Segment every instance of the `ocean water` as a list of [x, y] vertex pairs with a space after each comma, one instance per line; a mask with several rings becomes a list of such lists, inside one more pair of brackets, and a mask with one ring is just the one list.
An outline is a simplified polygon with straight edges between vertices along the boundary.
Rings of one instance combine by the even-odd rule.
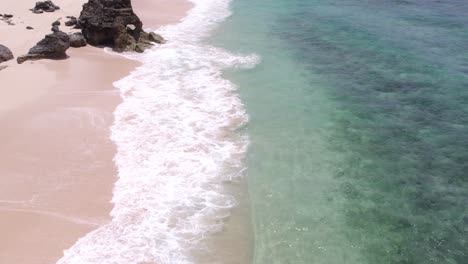
[[[468, 2], [456, 0], [256, 0], [191, 0], [196, 6], [181, 23], [157, 30], [171, 42], [139, 55], [130, 55], [144, 64], [129, 76], [115, 84], [121, 91], [123, 103], [116, 109], [112, 137], [118, 148], [115, 161], [119, 171], [119, 179], [114, 189], [112, 221], [82, 238], [65, 253], [59, 264], [175, 263], [336, 264], [468, 264], [468, 59]], [[239, 223], [252, 226], [253, 242], [229, 228], [233, 218]], [[250, 250], [254, 253], [248, 261], [238, 257], [236, 250]], [[243, 191], [248, 191], [248, 203], [238, 198]], [[249, 207], [250, 214], [236, 212], [240, 206]], [[235, 244], [226, 243], [225, 236], [239, 238]]]
[[468, 264], [468, 2], [457, 0], [438, 1], [426, 0], [235, 0], [232, 5], [233, 16], [223, 24], [223, 30], [214, 36], [213, 43], [235, 52], [253, 52], [261, 56], [261, 63], [250, 71], [227, 71], [226, 76], [239, 86], [240, 95], [250, 118], [247, 131], [251, 142], [247, 160], [250, 201], [255, 234], [254, 263], [375, 264], [415, 263], [420, 264]]

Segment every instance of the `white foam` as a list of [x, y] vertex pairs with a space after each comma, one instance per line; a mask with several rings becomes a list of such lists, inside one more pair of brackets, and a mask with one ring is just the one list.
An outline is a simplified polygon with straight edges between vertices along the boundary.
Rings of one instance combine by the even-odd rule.
[[238, 56], [204, 43], [203, 38], [209, 36], [211, 30], [229, 15], [229, 0], [192, 0], [194, 7], [179, 24], [162, 27], [157, 31], [170, 40], [167, 44], [159, 46], [142, 54], [128, 55], [144, 64], [125, 78], [115, 83], [124, 99], [115, 112], [115, 123], [112, 129], [112, 137], [118, 149], [115, 161], [118, 168], [119, 177], [114, 189], [112, 221], [88, 234], [67, 250], [58, 264], [110, 264], [155, 263], [162, 264], [195, 263], [190, 253], [196, 249], [204, 239], [221, 230], [223, 222], [237, 201], [225, 192], [223, 184], [240, 176], [244, 166], [242, 162], [248, 143], [247, 136], [233, 132], [246, 123], [248, 118], [232, 83], [221, 76], [222, 70], [228, 67], [252, 67], [258, 61], [255, 56]]

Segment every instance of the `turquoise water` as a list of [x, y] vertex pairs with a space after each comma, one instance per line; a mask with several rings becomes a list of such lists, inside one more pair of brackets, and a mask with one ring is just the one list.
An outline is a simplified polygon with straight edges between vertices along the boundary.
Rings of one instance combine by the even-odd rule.
[[468, 263], [468, 1], [398, 0], [235, 0], [232, 5], [233, 16], [224, 23], [211, 41], [217, 45], [239, 53], [256, 53], [262, 57], [262, 62], [254, 70], [225, 72], [226, 76], [239, 85], [241, 97], [251, 119], [247, 129], [251, 143], [247, 162], [250, 199], [255, 240], [253, 263], [376, 264], [398, 263], [439, 264]]

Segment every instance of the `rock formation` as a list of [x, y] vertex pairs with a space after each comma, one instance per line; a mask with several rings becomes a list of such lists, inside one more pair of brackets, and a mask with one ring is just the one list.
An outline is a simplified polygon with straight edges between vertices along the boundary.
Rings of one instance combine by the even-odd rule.
[[5, 14], [1, 15], [0, 13], [0, 20], [1, 20], [8, 24], [9, 25], [14, 25], [16, 24], [12, 22], [13, 15], [11, 14]]
[[153, 32], [152, 32], [150, 33], [149, 33], [148, 37], [149, 41], [154, 42], [159, 44], [163, 44], [166, 43], [166, 40], [160, 35]]
[[36, 2], [35, 7], [31, 9], [30, 10], [34, 13], [39, 14], [45, 12], [53, 12], [60, 9], [60, 7], [56, 5], [51, 1], [44, 1], [42, 2]]
[[69, 20], [65, 22], [65, 25], [70, 27], [72, 26], [76, 26], [78, 22], [77, 18], [73, 16], [67, 16], [67, 17]]
[[89, 44], [96, 46], [108, 46], [119, 52], [128, 51], [133, 51], [142, 52], [147, 48], [152, 46], [149, 35], [143, 31], [141, 21], [133, 11], [130, 0], [89, 0], [89, 2], [83, 5], [83, 9], [78, 20], [78, 26], [81, 27], [83, 34]]
[[59, 26], [61, 25], [60, 21], [56, 20], [58, 21], [54, 21], [52, 24], [52, 26], [51, 31], [54, 32], [58, 32], [60, 31]]
[[21, 56], [17, 58], [17, 62], [21, 64], [25, 61], [29, 60], [48, 59], [62, 59], [67, 58], [66, 51], [70, 46], [70, 40], [68, 35], [57, 28], [60, 23], [57, 21], [52, 24], [52, 29], [53, 33], [45, 36], [45, 38], [37, 43], [34, 47], [29, 50], [28, 54]]
[[117, 51], [135, 50], [136, 42], [139, 40], [142, 29], [142, 22], [133, 11], [130, 0], [91, 0], [83, 5], [83, 9], [79, 18], [79, 23], [82, 29], [83, 34], [87, 40], [89, 44], [97, 46], [111, 46]]
[[69, 35], [70, 41], [70, 46], [73, 47], [82, 47], [87, 45], [87, 43], [82, 33], [77, 32]]
[[13, 59], [14, 57], [11, 51], [8, 47], [5, 46], [0, 44], [0, 63], [3, 62]]

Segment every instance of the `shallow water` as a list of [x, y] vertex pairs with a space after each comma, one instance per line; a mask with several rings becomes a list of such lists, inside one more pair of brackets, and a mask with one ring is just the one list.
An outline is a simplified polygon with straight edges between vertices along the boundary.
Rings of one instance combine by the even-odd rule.
[[211, 41], [234, 52], [254, 52], [262, 58], [261, 64], [249, 71], [229, 71], [224, 74], [240, 86], [241, 98], [250, 117], [247, 132], [251, 141], [247, 169], [255, 235], [255, 263], [468, 263], [467, 157], [468, 107], [468, 55], [466, 51], [468, 40], [468, 3], [464, 1], [290, 0], [263, 0], [257, 1], [235, 0], [232, 7], [233, 15]]

